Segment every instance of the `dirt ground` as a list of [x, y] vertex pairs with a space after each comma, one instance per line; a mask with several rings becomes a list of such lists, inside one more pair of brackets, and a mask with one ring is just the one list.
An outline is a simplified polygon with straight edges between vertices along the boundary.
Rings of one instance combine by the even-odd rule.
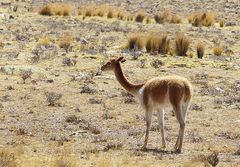
[[[240, 4], [238, 0], [204, 1], [158, 1], [124, 1], [120, 3], [115, 0], [112, 4], [121, 6], [128, 11], [135, 11], [139, 8], [144, 9], [149, 15], [159, 10], [168, 9], [177, 13], [183, 17], [183, 22], [179, 24], [151, 24], [131, 22], [97, 16], [84, 19], [80, 16], [74, 15], [66, 17], [52, 16], [41, 16], [36, 12], [42, 4], [41, 0], [30, 2], [13, 2], [9, 5], [2, 4], [0, 8], [0, 152], [10, 152], [17, 165], [21, 167], [56, 166], [56, 162], [66, 161], [73, 166], [97, 166], [101, 167], [124, 166], [209, 166], [206, 157], [217, 151], [219, 160], [218, 166], [240, 166], [240, 22]], [[191, 107], [187, 114], [187, 118], [183, 149], [182, 154], [176, 154], [172, 151], [177, 138], [179, 126], [171, 111], [165, 111], [165, 127], [167, 143], [167, 149], [161, 149], [161, 137], [158, 128], [156, 113], [154, 113], [147, 151], [140, 150], [144, 140], [145, 128], [144, 110], [140, 107], [139, 102], [125, 91], [116, 80], [112, 72], [102, 72], [99, 67], [110, 58], [123, 56], [128, 60], [121, 65], [126, 76], [132, 83], [141, 83], [153, 77], [171, 75], [177, 75], [185, 77], [193, 84], [194, 94]], [[177, 33], [182, 32], [191, 39], [190, 48], [188, 52], [192, 54], [193, 58], [168, 55], [152, 55], [142, 51], [129, 51], [124, 49], [129, 35], [137, 32], [144, 34], [151, 32], [163, 33], [167, 32], [170, 38], [172, 47]], [[221, 27], [216, 23], [210, 27], [193, 27], [187, 20], [187, 15], [194, 11], [200, 11], [199, 8], [216, 12], [219, 17], [225, 18], [230, 26]], [[206, 46], [206, 52], [203, 59], [197, 59], [195, 46], [200, 39]], [[70, 49], [66, 51], [58, 45], [63, 36], [72, 36]], [[220, 56], [214, 56], [212, 50], [217, 40], [224, 48], [224, 53]], [[18, 5], [18, 10], [13, 12], [12, 7]], [[3, 160], [3, 156], [0, 156], [0, 165]], [[54, 105], [49, 105], [52, 99]], [[47, 41], [47, 45], [42, 44]]]

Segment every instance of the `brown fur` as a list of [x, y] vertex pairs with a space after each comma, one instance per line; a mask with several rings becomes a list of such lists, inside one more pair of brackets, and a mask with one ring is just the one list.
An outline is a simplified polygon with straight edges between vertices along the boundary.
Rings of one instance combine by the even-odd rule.
[[177, 141], [175, 145], [176, 152], [181, 152], [183, 140], [185, 126], [185, 122], [186, 112], [190, 104], [193, 92], [191, 84], [188, 80], [182, 77], [176, 76], [155, 77], [155, 78], [149, 80], [145, 83], [136, 85], [129, 82], [124, 75], [121, 68], [120, 62], [124, 62], [126, 61], [123, 57], [119, 57], [121, 58], [111, 60], [101, 67], [102, 70], [113, 70], [117, 79], [122, 86], [130, 93], [137, 96], [141, 99], [142, 104], [146, 111], [146, 131], [144, 144], [142, 149], [146, 149], [150, 129], [152, 113], [153, 110], [156, 109], [158, 110], [158, 119], [162, 137], [162, 144], [165, 148], [164, 123], [164, 108], [169, 105], [174, 109], [176, 116], [180, 126], [179, 133]]

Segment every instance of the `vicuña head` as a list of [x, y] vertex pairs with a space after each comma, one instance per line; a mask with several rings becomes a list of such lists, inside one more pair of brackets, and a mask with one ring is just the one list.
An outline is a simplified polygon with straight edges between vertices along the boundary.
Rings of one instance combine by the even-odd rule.
[[192, 96], [192, 87], [190, 82], [186, 79], [182, 77], [176, 76], [155, 77], [141, 84], [133, 84], [128, 81], [124, 75], [122, 71], [121, 64], [126, 61], [123, 57], [119, 57], [121, 58], [112, 59], [102, 66], [101, 69], [104, 71], [113, 70], [116, 78], [123, 88], [124, 88], [130, 93], [135, 96], [139, 98], [141, 104], [145, 110], [146, 122], [146, 131], [143, 149], [146, 149], [149, 133], [151, 123], [152, 113], [155, 110], [157, 110], [158, 120], [161, 132], [162, 142], [162, 146], [166, 147], [165, 137], [164, 132], [164, 109], [170, 107], [174, 110], [175, 114], [180, 126], [178, 137], [177, 141], [175, 145], [175, 150], [178, 154], [181, 152], [184, 134], [186, 113], [190, 104]]

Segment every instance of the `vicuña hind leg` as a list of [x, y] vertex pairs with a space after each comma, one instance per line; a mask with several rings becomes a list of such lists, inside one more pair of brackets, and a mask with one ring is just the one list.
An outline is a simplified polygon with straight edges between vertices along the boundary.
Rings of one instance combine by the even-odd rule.
[[149, 109], [145, 111], [146, 119], [146, 131], [144, 143], [142, 147], [143, 150], [146, 150], [146, 148], [148, 141], [149, 133], [151, 124], [152, 114], [152, 110], [149, 110]]
[[180, 125], [179, 133], [178, 138], [175, 145], [175, 149], [176, 153], [181, 153], [182, 146], [184, 133], [185, 127], [185, 119], [182, 117], [186, 115], [182, 113], [183, 111], [182, 112], [182, 107], [178, 106], [175, 107], [176, 115], [177, 119]]
[[163, 109], [159, 109], [157, 113], [159, 126], [161, 132], [162, 142], [162, 148], [166, 148], [166, 145], [164, 131], [164, 110]]

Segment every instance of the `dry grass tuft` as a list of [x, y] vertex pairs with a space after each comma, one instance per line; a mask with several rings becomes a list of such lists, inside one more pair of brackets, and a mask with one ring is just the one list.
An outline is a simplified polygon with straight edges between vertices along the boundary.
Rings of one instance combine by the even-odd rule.
[[213, 49], [213, 54], [217, 56], [221, 56], [223, 51], [223, 48], [219, 46], [215, 46]]
[[43, 46], [47, 46], [51, 43], [50, 42], [49, 38], [45, 37], [44, 38], [40, 38], [39, 40], [39, 44]]
[[220, 20], [219, 23], [220, 27], [224, 27], [225, 25], [225, 21], [224, 20]]
[[85, 15], [85, 9], [83, 7], [79, 7], [77, 12], [79, 16]]
[[159, 14], [156, 14], [154, 17], [156, 23], [163, 24], [165, 22], [169, 21], [171, 18], [171, 14], [172, 16], [171, 12], [166, 10], [166, 11], [163, 12]]
[[94, 16], [95, 7], [92, 5], [90, 5], [86, 7], [85, 16], [86, 17], [90, 17]]
[[97, 8], [96, 13], [96, 15], [100, 17], [103, 17], [105, 15], [106, 11], [106, 6], [105, 5], [101, 5]]
[[155, 35], [157, 34], [150, 34], [147, 38], [145, 45], [146, 50], [148, 53], [150, 52], [154, 53], [152, 52], [158, 52], [159, 42], [159, 38]]
[[199, 42], [196, 47], [197, 51], [197, 57], [200, 59], [202, 59], [204, 55], [205, 49], [205, 45], [204, 47], [203, 43]]
[[143, 38], [139, 35], [131, 35], [128, 40], [127, 48], [130, 50], [142, 50], [144, 47], [144, 42]]
[[0, 167], [17, 167], [17, 165], [15, 155], [4, 150], [3, 150], [1, 151], [0, 152]]
[[175, 53], [179, 56], [187, 56], [187, 52], [190, 44], [190, 42], [189, 38], [182, 34], [178, 34], [176, 38], [175, 45]]
[[138, 22], [142, 23], [145, 17], [145, 13], [142, 11], [138, 12], [138, 13], [135, 18], [135, 21]]
[[168, 34], [164, 34], [159, 36], [155, 34], [150, 34], [152, 35], [149, 35], [146, 41], [145, 48], [146, 46], [146, 51], [148, 52], [152, 52], [152, 53], [156, 52], [162, 54], [167, 54], [169, 52], [170, 46], [170, 40], [167, 35]]
[[67, 35], [63, 36], [63, 37], [59, 39], [59, 44], [58, 42], [59, 47], [65, 49], [66, 53], [67, 52], [71, 49], [72, 41], [73, 43], [73, 38], [71, 36]]
[[72, 6], [71, 4], [55, 3], [51, 3], [53, 4], [48, 4], [44, 6], [40, 9], [39, 14], [44, 15], [50, 16], [54, 15], [65, 16], [70, 16], [72, 13]]
[[48, 16], [52, 16], [54, 13], [53, 12], [52, 5], [49, 4], [44, 6], [40, 9], [39, 14]]
[[109, 9], [109, 10], [107, 14], [107, 18], [114, 18], [114, 14], [113, 9]]
[[171, 16], [170, 23], [177, 24], [181, 23], [182, 21], [181, 22], [181, 17], [175, 14], [172, 14]]
[[[192, 25], [197, 27], [200, 26], [204, 26], [208, 27], [213, 25], [215, 21], [215, 15], [213, 13], [209, 12], [205, 13], [200, 13], [194, 14], [194, 15], [189, 18], [189, 23], [191, 20]], [[190, 18], [192, 17], [192, 21]]]

